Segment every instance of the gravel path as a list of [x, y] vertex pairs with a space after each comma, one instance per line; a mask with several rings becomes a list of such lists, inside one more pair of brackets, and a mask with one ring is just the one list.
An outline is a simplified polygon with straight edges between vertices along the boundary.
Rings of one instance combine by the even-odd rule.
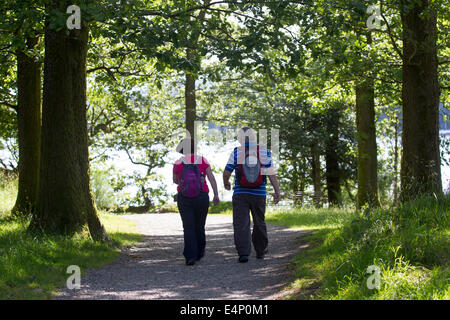
[[257, 260], [253, 251], [248, 263], [238, 263], [233, 240], [232, 217], [219, 215], [209, 214], [206, 223], [206, 233], [207, 241], [205, 257], [193, 266], [186, 266], [183, 254], [183, 233], [181, 219], [178, 214], [142, 214], [124, 216], [134, 221], [145, 236], [145, 240], [129, 248], [125, 248], [118, 259], [103, 267], [88, 270], [81, 280], [81, 289], [77, 290], [64, 289], [56, 299], [228, 299], [276, 299], [286, 282], [289, 273], [288, 266], [290, 261], [299, 250], [297, 238], [306, 235], [305, 231], [276, 226], [268, 225], [269, 251], [264, 260]]

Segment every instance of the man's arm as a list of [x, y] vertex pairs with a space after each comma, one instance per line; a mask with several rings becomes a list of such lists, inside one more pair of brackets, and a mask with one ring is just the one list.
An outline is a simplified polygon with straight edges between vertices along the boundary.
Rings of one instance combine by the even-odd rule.
[[229, 180], [231, 176], [232, 172], [228, 171], [229, 170], [224, 170], [223, 175], [223, 180], [224, 186], [226, 190], [230, 190], [231, 188], [231, 184], [230, 184]]
[[279, 201], [280, 201], [281, 197], [278, 180], [276, 175], [268, 175], [269, 179], [274, 189], [274, 196], [273, 200], [276, 205]]
[[223, 180], [224, 186], [226, 190], [231, 190], [231, 185], [229, 181], [230, 178], [232, 173], [236, 168], [235, 153], [237, 153], [237, 149], [234, 149], [232, 153], [230, 155], [226, 166], [223, 172]]

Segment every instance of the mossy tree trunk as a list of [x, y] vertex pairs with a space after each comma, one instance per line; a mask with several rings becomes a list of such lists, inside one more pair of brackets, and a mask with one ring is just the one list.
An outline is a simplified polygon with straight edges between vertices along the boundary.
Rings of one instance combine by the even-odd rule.
[[375, 206], [379, 206], [377, 176], [377, 148], [376, 141], [375, 118], [374, 87], [373, 80], [367, 79], [356, 85], [356, 120], [358, 148], [357, 165], [357, 180], [358, 184], [357, 201], [357, 208], [360, 208], [366, 204], [371, 207]]
[[[80, 30], [74, 29], [67, 34], [65, 28], [59, 31], [51, 29], [47, 23], [45, 34], [44, 86], [43, 95], [41, 149], [40, 176], [37, 204], [30, 226], [31, 231], [70, 236], [79, 231], [87, 224], [92, 238], [96, 241], [104, 241], [109, 239], [98, 217], [91, 191], [89, 172], [88, 145], [86, 110], [86, 62], [88, 43], [88, 28], [84, 23]], [[64, 12], [70, 3], [66, 1], [59, 1], [53, 0], [47, 10], [55, 9]]]
[[426, 0], [412, 1], [402, 0], [401, 16], [403, 31], [403, 43], [402, 96], [403, 124], [402, 145], [403, 149], [401, 165], [401, 200], [406, 201], [422, 194], [442, 192], [440, 153], [439, 148], [439, 129], [438, 122], [440, 89], [438, 79], [438, 67], [436, 43], [437, 35], [437, 15], [430, 2]]
[[[40, 153], [41, 100], [41, 61], [36, 57], [28, 55], [24, 50], [18, 50], [16, 54], [17, 56], [17, 77], [18, 99], [17, 109], [18, 129], [19, 159], [19, 171], [18, 192], [16, 202], [12, 211], [16, 216], [29, 216], [35, 205], [38, 186]], [[38, 44], [40, 38], [37, 37], [27, 39], [27, 49], [34, 49]]]

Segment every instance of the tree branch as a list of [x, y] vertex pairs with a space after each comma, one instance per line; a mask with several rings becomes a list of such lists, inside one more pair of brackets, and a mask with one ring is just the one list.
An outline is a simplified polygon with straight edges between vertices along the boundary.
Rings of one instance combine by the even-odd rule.
[[126, 152], [128, 157], [131, 162], [132, 163], [136, 165], [141, 165], [145, 166], [149, 168], [153, 168], [153, 166], [149, 164], [141, 162], [140, 162], [133, 160], [133, 159], [130, 154], [127, 148], [124, 148], [122, 149]]
[[380, 12], [381, 16], [386, 24], [387, 28], [387, 34], [388, 34], [392, 44], [395, 51], [402, 60], [403, 58], [403, 54], [401, 50], [398, 47], [393, 36], [390, 26], [386, 18], [382, 12], [383, 4], [383, 0], [380, 0]]
[[17, 112], [18, 112], [18, 106], [16, 105], [14, 105], [6, 101], [0, 101], [0, 105], [4, 105], [9, 107], [13, 109]]
[[188, 8], [184, 10], [180, 10], [171, 14], [165, 13], [166, 12], [156, 11], [144, 10], [140, 11], [140, 15], [145, 16], [159, 16], [167, 18], [174, 18], [181, 15], [184, 15], [190, 12], [200, 10], [204, 10], [211, 9], [210, 7], [217, 4], [235, 4], [235, 2], [233, 1], [220, 1], [212, 2], [208, 1], [208, 2], [201, 6], [197, 6]]

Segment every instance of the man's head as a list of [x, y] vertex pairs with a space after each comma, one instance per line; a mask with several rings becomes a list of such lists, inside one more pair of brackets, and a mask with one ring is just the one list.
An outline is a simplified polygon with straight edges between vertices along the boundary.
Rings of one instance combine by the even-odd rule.
[[256, 143], [256, 135], [254, 131], [254, 130], [249, 127], [244, 127], [238, 130], [238, 140], [241, 145], [244, 145], [244, 143], [249, 142]]

